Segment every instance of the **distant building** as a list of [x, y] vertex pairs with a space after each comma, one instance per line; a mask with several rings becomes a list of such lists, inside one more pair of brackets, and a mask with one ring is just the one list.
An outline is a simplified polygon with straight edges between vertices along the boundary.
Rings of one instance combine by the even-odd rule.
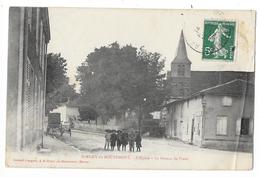
[[151, 114], [153, 119], [159, 119], [157, 120], [161, 119], [161, 111], [156, 111], [149, 113]]
[[80, 115], [79, 111], [79, 107], [75, 105], [72, 105], [68, 103], [63, 103], [61, 104], [55, 109], [49, 112], [52, 113], [60, 113], [61, 117], [61, 121], [64, 123], [65, 122], [70, 122], [68, 121], [72, 120], [74, 121], [79, 119]]
[[9, 151], [17, 151], [34, 148], [41, 142], [43, 119], [45, 115], [45, 101], [46, 79], [46, 59], [47, 45], [50, 39], [50, 33], [48, 12], [47, 8], [14, 7], [13, 7], [9, 8], [9, 18], [8, 63], [7, 103], [6, 142], [8, 152]]
[[252, 150], [253, 142], [254, 93], [254, 85], [245, 81], [236, 79], [232, 81], [202, 90], [185, 98], [177, 100], [167, 104], [168, 114], [166, 128], [166, 135], [169, 137], [179, 139], [185, 142], [203, 147], [232, 150]]

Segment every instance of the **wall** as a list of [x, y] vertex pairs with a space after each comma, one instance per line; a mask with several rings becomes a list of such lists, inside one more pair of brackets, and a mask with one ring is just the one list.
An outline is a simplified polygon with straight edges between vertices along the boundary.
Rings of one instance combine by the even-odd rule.
[[[19, 72], [22, 72], [19, 66], [23, 62], [22, 58], [23, 54], [23, 49], [20, 50], [21, 45], [20, 44], [23, 39], [23, 26], [21, 23], [23, 19], [22, 15], [24, 10], [23, 8], [15, 9], [10, 7], [9, 20], [9, 32], [8, 36], [9, 40], [8, 47], [8, 71], [7, 76], [8, 74], [7, 87], [7, 101], [6, 124], [6, 139], [6, 145], [8, 150], [16, 150], [20, 149], [20, 143], [18, 143], [18, 132], [21, 136], [21, 128], [20, 130], [17, 123], [21, 123], [22, 117], [17, 115], [21, 115], [21, 92], [18, 91], [18, 89], [21, 85], [22, 77], [20, 81]], [[19, 141], [20, 142], [22, 141], [20, 136]]]
[[48, 39], [47, 38], [48, 34], [44, 33], [44, 28], [49, 27], [43, 24], [48, 21], [48, 17], [46, 13], [46, 9], [42, 8], [25, 8], [25, 25], [24, 32], [25, 30], [24, 39], [24, 54], [23, 59], [24, 63], [23, 67], [24, 71], [23, 73], [24, 77], [23, 88], [23, 123], [22, 128], [23, 140], [22, 147], [28, 149], [33, 149], [36, 145], [40, 143], [42, 131], [42, 121], [45, 113], [44, 108], [44, 101], [46, 78], [46, 56]]
[[74, 124], [74, 128], [77, 129], [81, 130], [86, 131], [94, 132], [105, 133], [105, 130], [108, 129], [112, 130], [116, 130], [120, 129], [120, 127], [116, 125], [97, 125], [94, 123], [90, 124], [86, 121], [75, 121]]
[[[46, 50], [48, 39], [43, 40], [46, 34], [37, 32], [44, 28], [42, 25], [40, 28], [36, 18], [38, 17], [38, 22], [44, 21], [48, 21], [47, 10], [46, 8], [33, 8], [11, 7], [9, 13], [9, 21], [8, 62], [7, 109], [7, 115], [6, 142], [8, 151], [18, 151], [27, 149], [30, 150], [35, 150], [36, 145], [41, 142], [42, 128], [42, 122], [44, 114], [45, 77], [46, 75]], [[49, 28], [45, 24], [45, 28]], [[38, 10], [38, 15], [35, 14]]]
[[[204, 97], [200, 96], [191, 99], [179, 101], [171, 104], [168, 109], [166, 133], [170, 138], [174, 138], [179, 139], [185, 142], [200, 146], [211, 148], [220, 149], [231, 150], [250, 151], [252, 150], [253, 140], [252, 133], [253, 135], [253, 123], [254, 101], [252, 97], [232, 96], [232, 106], [222, 106], [222, 100], [224, 96], [216, 95], [205, 95]], [[243, 117], [250, 118], [250, 134], [241, 136], [236, 135], [237, 120]], [[217, 135], [217, 116], [228, 116], [227, 127], [227, 135]], [[203, 111], [203, 107], [202, 102], [205, 103], [205, 112]]]
[[[253, 99], [249, 97], [245, 98], [240, 96], [232, 96], [232, 106], [222, 106], [222, 100], [223, 96], [206, 95], [205, 98], [206, 102], [205, 119], [203, 143], [203, 146], [207, 147], [211, 147], [221, 149], [230, 149], [237, 150], [235, 149], [243, 150], [250, 149], [252, 145], [252, 135], [242, 136], [236, 135], [236, 121], [243, 117], [247, 117], [251, 119], [251, 124], [252, 126], [254, 109]], [[217, 116], [228, 116], [227, 127], [227, 135], [216, 135]]]
[[171, 78], [167, 81], [169, 82], [169, 86], [171, 87], [171, 96], [174, 97], [178, 97], [176, 98], [187, 96], [190, 94], [190, 78], [186, 77], [173, 77], [175, 78]]
[[66, 112], [67, 120], [68, 122], [70, 118], [72, 118], [75, 119], [73, 118], [78, 119], [79, 115], [80, 116], [79, 114], [78, 107], [73, 107], [67, 106]]
[[[166, 131], [167, 135], [173, 138], [176, 138], [188, 143], [197, 144], [195, 145], [200, 145], [201, 141], [202, 133], [201, 127], [202, 129], [202, 99], [201, 97], [197, 97], [192, 99], [183, 101], [179, 101], [173, 104], [169, 107], [168, 122]], [[193, 132], [193, 136], [192, 138], [192, 134]]]

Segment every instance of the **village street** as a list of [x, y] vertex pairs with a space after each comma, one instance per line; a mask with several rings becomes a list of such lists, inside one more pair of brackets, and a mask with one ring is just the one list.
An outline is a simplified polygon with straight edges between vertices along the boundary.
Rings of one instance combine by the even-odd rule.
[[[27, 7], [9, 7], [8, 50], [6, 110], [6, 158], [5, 167], [91, 168], [126, 169], [187, 169], [191, 170], [210, 169], [218, 170], [223, 169], [252, 169], [254, 137], [254, 95], [255, 91], [254, 52], [238, 48], [235, 44], [242, 39], [248, 42], [248, 47], [254, 46], [254, 11], [225, 13], [223, 20], [206, 20], [202, 18], [219, 19], [219, 12], [173, 10], [164, 12], [156, 10], [136, 10], [75, 8]], [[105, 143], [114, 145], [119, 139], [124, 145], [128, 144], [124, 152], [116, 146], [105, 149]], [[187, 41], [203, 47], [199, 53], [190, 46]], [[203, 39], [198, 43], [190, 40], [195, 31], [198, 37]], [[244, 31], [238, 30], [236, 24], [243, 24]], [[227, 22], [225, 18], [234, 20]], [[249, 64], [242, 68], [245, 62]], [[231, 61], [226, 66], [226, 61]], [[184, 143], [191, 142], [195, 145]], [[187, 24], [184, 30], [183, 24]]]
[[[236, 168], [241, 165], [241, 162], [246, 163], [251, 163], [249, 162], [245, 162], [245, 159], [251, 159], [252, 155], [251, 153], [224, 151], [211, 149], [201, 148], [180, 142], [179, 141], [162, 138], [156, 138], [144, 137], [142, 141], [142, 152], [130, 152], [127, 145], [127, 151], [124, 152], [115, 150], [113, 151], [104, 150], [104, 134], [100, 133], [93, 132], [89, 132], [77, 130], [73, 130], [71, 138], [70, 139], [69, 134], [65, 133], [62, 137], [56, 139], [57, 143], [63, 143], [67, 146], [74, 150], [75, 155], [81, 155], [81, 157], [88, 156], [86, 157], [102, 156], [112, 158], [118, 158], [127, 157], [135, 160], [139, 160], [138, 164], [144, 160], [151, 161], [151, 159], [157, 159], [158, 162], [167, 164], [165, 168], [169, 168], [168, 164], [169, 165], [174, 163], [174, 168], [186, 168], [188, 169], [192, 167], [200, 168], [204, 168], [203, 164], [206, 163], [208, 168], [217, 164], [221, 165], [215, 168], [222, 169], [222, 166], [229, 167], [231, 169]], [[67, 153], [62, 148], [60, 153]], [[130, 161], [128, 163], [134, 163], [137, 161]], [[146, 166], [142, 166], [141, 163], [140, 164], [142, 168], [146, 168]], [[114, 167], [112, 163], [110, 167]], [[58, 152], [57, 149], [53, 151]], [[147, 164], [149, 163], [145, 163], [143, 165]], [[183, 167], [184, 163], [186, 165]]]

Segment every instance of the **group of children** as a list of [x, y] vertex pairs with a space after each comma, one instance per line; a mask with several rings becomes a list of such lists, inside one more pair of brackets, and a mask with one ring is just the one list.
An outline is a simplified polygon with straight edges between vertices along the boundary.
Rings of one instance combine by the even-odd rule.
[[139, 131], [136, 132], [133, 130], [128, 131], [125, 129], [122, 130], [106, 130], [105, 139], [105, 144], [104, 148], [105, 150], [109, 150], [111, 149], [113, 151], [115, 147], [116, 146], [117, 146], [117, 150], [120, 151], [122, 145], [122, 151], [126, 151], [126, 147], [129, 143], [129, 151], [134, 152], [134, 145], [136, 144], [137, 151], [140, 152], [141, 150], [142, 145], [141, 144], [142, 139]]

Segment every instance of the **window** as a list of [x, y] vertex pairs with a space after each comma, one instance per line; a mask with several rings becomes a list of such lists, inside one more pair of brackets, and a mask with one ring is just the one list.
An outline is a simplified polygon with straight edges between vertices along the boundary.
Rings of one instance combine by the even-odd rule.
[[187, 121], [186, 128], [186, 135], [188, 135], [189, 131], [189, 123]]
[[27, 15], [28, 23], [28, 27], [31, 32], [32, 28], [32, 8], [27, 8]]
[[224, 96], [222, 100], [222, 105], [225, 106], [232, 106], [232, 98], [230, 97]]
[[175, 120], [173, 121], [174, 125], [174, 136], [177, 136], [177, 120]]
[[200, 135], [200, 122], [198, 122], [197, 125], [197, 135]]
[[39, 52], [38, 54], [39, 50], [39, 13], [40, 9], [38, 8], [37, 7], [36, 14], [36, 51], [38, 56], [39, 56]]
[[185, 89], [181, 88], [179, 90], [179, 95], [184, 96], [184, 90]]
[[241, 127], [240, 134], [243, 135], [248, 135], [249, 133], [249, 119], [247, 118], [242, 118], [241, 121]]
[[216, 134], [219, 135], [227, 135], [227, 116], [218, 116], [217, 119], [217, 129]]
[[236, 135], [240, 135], [241, 125], [241, 119], [238, 119], [236, 122]]
[[179, 77], [180, 76], [184, 76], [185, 72], [185, 65], [178, 65], [177, 72]]
[[43, 35], [43, 24], [41, 20], [40, 22], [40, 32], [39, 36], [40, 34], [39, 38], [40, 36], [39, 45], [39, 60], [40, 66], [43, 70], [43, 64], [42, 66], [43, 60], [42, 62], [43, 58], [43, 42], [44, 44]]
[[44, 72], [45, 67], [45, 63], [46, 51], [45, 36], [43, 34], [42, 39], [43, 37], [42, 49], [41, 47], [42, 52], [42, 56], [40, 57], [42, 57], [41, 61], [42, 63], [41, 64], [42, 68], [42, 72]]
[[[250, 123], [250, 119], [248, 118], [241, 118], [243, 119], [238, 119], [236, 123], [236, 135], [247, 135], [251, 134], [250, 131], [251, 128], [252, 130], [252, 120]], [[251, 124], [251, 127], [250, 125]]]

